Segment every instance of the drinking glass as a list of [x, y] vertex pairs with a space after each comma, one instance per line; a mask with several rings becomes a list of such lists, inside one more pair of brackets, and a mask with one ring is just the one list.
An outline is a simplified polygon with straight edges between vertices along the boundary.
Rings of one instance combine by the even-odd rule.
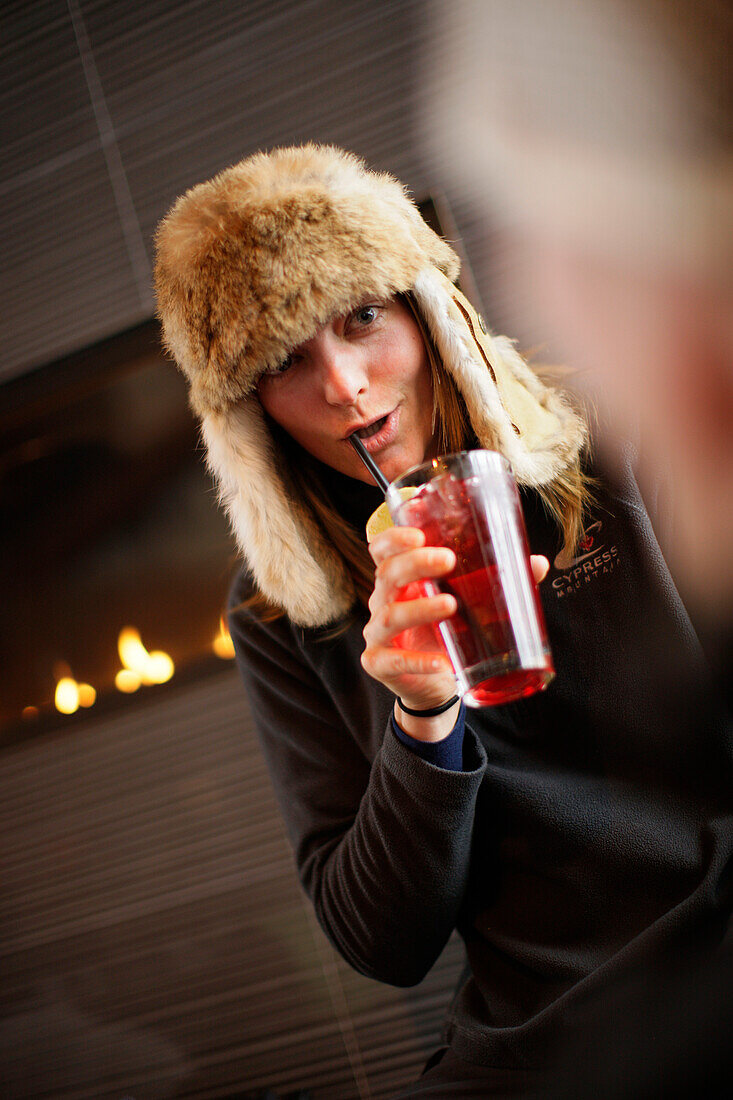
[[[390, 484], [386, 497], [394, 524], [419, 528], [425, 535], [426, 545], [450, 547], [456, 555], [457, 565], [448, 576], [420, 582], [422, 592], [429, 595], [446, 592], [456, 597], [458, 608], [453, 616], [437, 625], [436, 633], [453, 666], [461, 695], [468, 706], [493, 706], [522, 698], [545, 688], [555, 675], [538, 590], [531, 570], [528, 544], [519, 495], [508, 463], [500, 454], [483, 449], [444, 456], [414, 467]], [[418, 592], [409, 585], [402, 598], [413, 598]]]

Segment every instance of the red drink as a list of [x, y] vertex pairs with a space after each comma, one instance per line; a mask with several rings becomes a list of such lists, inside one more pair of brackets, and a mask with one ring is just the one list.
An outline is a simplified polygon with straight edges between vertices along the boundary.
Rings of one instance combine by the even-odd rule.
[[[459, 602], [456, 614], [436, 628], [452, 663], [467, 705], [495, 705], [521, 698], [545, 687], [555, 674], [545, 636], [544, 618], [529, 564], [529, 553], [518, 494], [502, 458], [485, 451], [435, 461], [445, 463], [461, 458], [469, 476], [457, 477], [454, 473], [432, 469], [432, 476], [417, 489], [415, 495], [395, 508], [394, 517], [399, 525], [419, 527], [425, 534], [427, 545], [448, 546], [456, 553], [457, 565], [451, 574], [436, 581], [422, 582], [427, 593], [448, 592]], [[480, 456], [503, 463], [497, 471], [495, 461], [490, 467], [494, 482], [487, 485]], [[409, 586], [402, 598], [414, 598], [419, 592], [409, 593]], [[465, 460], [472, 460], [473, 469]]]

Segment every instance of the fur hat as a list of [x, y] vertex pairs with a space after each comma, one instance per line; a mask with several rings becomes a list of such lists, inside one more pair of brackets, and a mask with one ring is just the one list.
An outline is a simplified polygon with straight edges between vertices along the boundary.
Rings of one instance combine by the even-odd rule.
[[560, 394], [542, 384], [505, 337], [493, 337], [454, 283], [460, 264], [454, 250], [427, 226], [401, 184], [389, 175], [370, 171], [357, 157], [333, 147], [309, 145], [256, 154], [182, 195], [157, 230], [155, 284], [164, 342], [189, 380], [191, 405], [201, 420], [208, 460], [240, 546], [261, 591], [301, 626], [323, 626], [342, 616], [354, 602], [354, 586], [341, 558], [325, 538], [304, 502], [289, 497], [255, 388], [258, 377], [335, 316], [348, 313], [370, 297], [383, 298], [410, 291], [442, 361], [465, 401], [474, 432], [482, 446], [503, 452], [520, 484], [547, 486], [574, 464], [585, 437], [585, 425]]

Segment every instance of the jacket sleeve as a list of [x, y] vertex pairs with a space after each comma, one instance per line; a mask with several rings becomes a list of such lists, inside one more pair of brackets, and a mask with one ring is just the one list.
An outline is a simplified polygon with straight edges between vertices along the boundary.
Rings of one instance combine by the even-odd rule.
[[[293, 629], [286, 619], [264, 625], [243, 611], [230, 614], [230, 627], [255, 722], [274, 787], [293, 847], [301, 883], [312, 901], [320, 924], [338, 951], [358, 972], [393, 985], [408, 986], [420, 982], [438, 957], [457, 922], [467, 886], [475, 803], [487, 759], [477, 738], [467, 730], [464, 746], [464, 771], [446, 771], [421, 759], [398, 740], [385, 718], [384, 740], [373, 758], [336, 705], [329, 691], [297, 646]], [[351, 713], [363, 711], [359, 692], [369, 697], [368, 679], [359, 666], [354, 675]]]

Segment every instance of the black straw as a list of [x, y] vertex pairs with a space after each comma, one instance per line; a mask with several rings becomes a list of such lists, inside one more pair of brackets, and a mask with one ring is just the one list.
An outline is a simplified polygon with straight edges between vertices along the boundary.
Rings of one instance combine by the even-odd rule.
[[362, 442], [356, 434], [349, 435], [349, 441], [374, 479], [377, 484], [387, 496], [389, 486], [389, 482], [367, 451]]

